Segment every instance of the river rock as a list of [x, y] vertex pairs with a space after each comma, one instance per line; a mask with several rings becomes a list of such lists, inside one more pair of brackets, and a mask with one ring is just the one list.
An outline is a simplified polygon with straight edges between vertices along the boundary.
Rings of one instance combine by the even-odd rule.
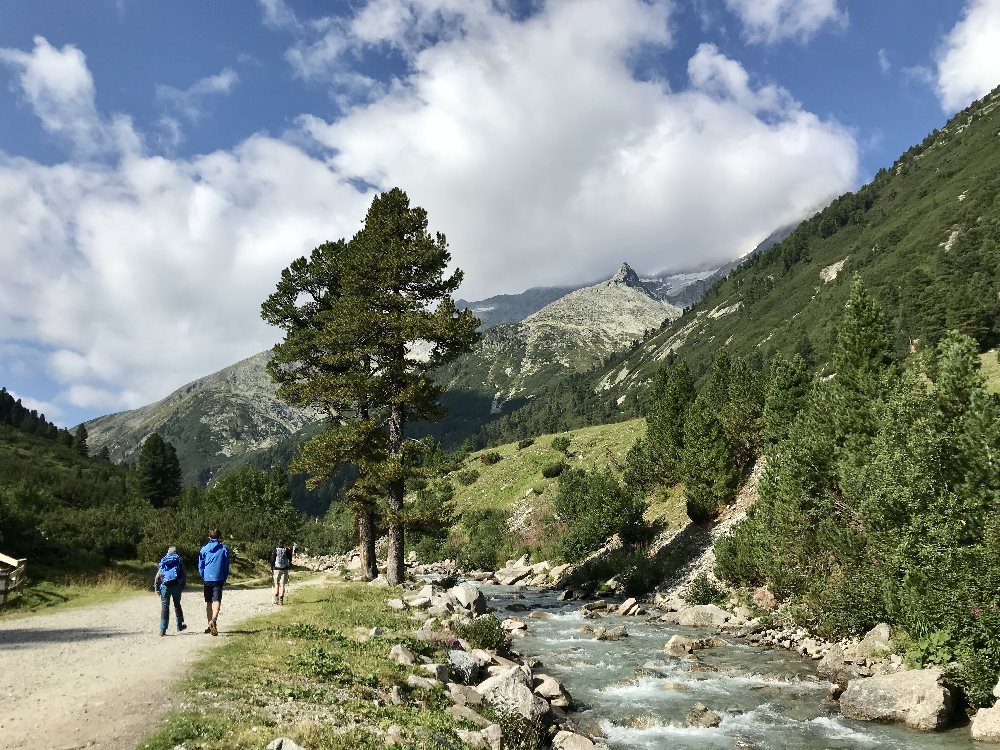
[[693, 705], [686, 718], [687, 727], [710, 728], [719, 726], [721, 722], [721, 717], [702, 703], [698, 702]]
[[487, 601], [479, 588], [468, 583], [463, 583], [452, 588], [448, 592], [460, 606], [476, 614], [485, 614], [488, 609]]
[[480, 670], [480, 661], [474, 656], [464, 651], [458, 650], [451, 650], [448, 654], [449, 663], [453, 671], [460, 682], [466, 685], [474, 684], [477, 680]]
[[486, 701], [497, 708], [517, 714], [531, 722], [539, 720], [549, 711], [549, 704], [542, 698], [536, 695], [529, 686], [528, 677], [520, 667], [511, 667], [501, 674], [488, 679], [475, 688]]
[[971, 732], [973, 740], [981, 742], [1000, 744], [1000, 704], [990, 708], [980, 708], [972, 718], [971, 727]]
[[506, 618], [501, 623], [501, 628], [505, 631], [512, 633], [516, 631], [526, 631], [528, 627], [524, 621], [516, 618]]
[[566, 589], [559, 594], [556, 598], [556, 601], [559, 602], [571, 601], [575, 598], [574, 593], [571, 589]]
[[840, 698], [841, 711], [846, 717], [863, 720], [900, 722], [923, 731], [931, 731], [947, 727], [952, 707], [952, 697], [950, 692], [943, 684], [943, 674], [939, 668], [918, 670], [907, 670], [898, 673], [851, 680]]
[[842, 646], [838, 644], [833, 644], [817, 665], [818, 674], [842, 688], [846, 688], [849, 682], [857, 679], [861, 676], [859, 668], [855, 664], [847, 662], [845, 652]]
[[858, 663], [887, 656], [892, 651], [889, 626], [884, 623], [880, 623], [867, 633], [859, 643], [845, 651], [845, 657], [852, 662]]
[[715, 605], [698, 605], [681, 609], [672, 617], [676, 624], [685, 627], [717, 627], [725, 624], [734, 618], [734, 614]]
[[626, 626], [617, 626], [619, 627], [607, 628], [599, 627], [594, 629], [593, 633], [597, 641], [616, 641], [628, 636], [628, 632]]
[[635, 614], [639, 607], [637, 600], [634, 598], [628, 598], [619, 606], [616, 613], [620, 616], [629, 616]]
[[454, 704], [459, 705], [476, 706], [481, 705], [483, 699], [481, 694], [475, 688], [465, 685], [461, 685], [454, 683], [449, 683], [445, 686], [448, 692], [448, 697]]
[[683, 656], [693, 651], [694, 641], [679, 634], [675, 634], [669, 639], [664, 648], [665, 651], [674, 656]]
[[525, 612], [530, 609], [525, 604], [517, 602], [506, 605], [506, 610], [514, 612]]
[[390, 659], [401, 665], [412, 665], [417, 663], [417, 656], [405, 646], [401, 644], [396, 644], [391, 649], [389, 655]]
[[545, 674], [536, 674], [534, 677], [534, 685], [533, 692], [545, 699], [552, 705], [561, 708], [569, 708], [572, 704], [572, 699], [570, 695], [563, 685], [557, 679]]
[[561, 730], [553, 738], [551, 747], [555, 750], [594, 750], [596, 747], [590, 739], [579, 734], [565, 730]]

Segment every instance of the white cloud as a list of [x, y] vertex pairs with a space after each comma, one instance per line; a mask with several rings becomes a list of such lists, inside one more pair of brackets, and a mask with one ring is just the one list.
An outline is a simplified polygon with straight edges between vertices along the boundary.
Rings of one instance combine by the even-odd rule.
[[24, 98], [30, 105], [47, 131], [64, 140], [81, 156], [89, 157], [105, 152], [123, 149], [130, 150], [138, 147], [138, 139], [128, 118], [118, 117], [108, 121], [99, 116], [95, 104], [95, 86], [83, 53], [71, 44], [59, 49], [52, 47], [44, 37], [36, 36], [34, 40], [35, 48], [30, 52], [0, 47], [0, 62], [14, 69], [18, 74], [18, 84]]
[[883, 48], [880, 48], [877, 53], [877, 58], [880, 70], [883, 75], [888, 75], [892, 69], [892, 64], [887, 51]]
[[203, 103], [205, 98], [229, 93], [239, 81], [239, 75], [232, 69], [227, 67], [218, 73], [201, 79], [185, 90], [162, 84], [156, 87], [156, 95], [161, 104], [169, 108], [191, 122], [197, 122], [203, 114]]
[[789, 39], [808, 40], [827, 24], [844, 29], [848, 22], [848, 12], [840, 7], [838, 0], [725, 0], [727, 7], [739, 17], [744, 26], [744, 36], [749, 42], [770, 44]]
[[257, 0], [262, 10], [265, 25], [275, 29], [280, 29], [295, 28], [299, 26], [298, 21], [294, 13], [283, 0]]
[[[48, 352], [47, 373], [64, 387], [58, 403], [96, 410], [137, 406], [274, 343], [277, 333], [259, 321], [259, 307], [288, 263], [324, 240], [353, 235], [372, 197], [351, 187], [358, 179], [382, 187], [401, 186], [428, 211], [433, 229], [447, 232], [456, 264], [467, 272], [462, 294], [469, 298], [536, 285], [588, 280], [610, 272], [624, 259], [642, 271], [702, 267], [730, 260], [780, 225], [797, 220], [855, 183], [858, 147], [845, 128], [808, 113], [779, 85], [757, 83], [738, 62], [703, 44], [688, 64], [688, 83], [672, 91], [657, 81], [639, 80], [630, 66], [638, 49], [671, 44], [670, 5], [636, 0], [587, 0], [549, 5], [528, 20], [512, 18], [496, 6], [429, 0], [380, 4], [415, 14], [413, 24], [396, 27], [363, 22], [368, 4], [344, 24], [352, 43], [333, 62], [347, 71], [351, 54], [388, 45], [408, 56], [408, 72], [333, 123], [304, 114], [297, 130], [278, 138], [257, 134], [227, 150], [179, 159], [144, 152], [141, 139], [103, 163], [75, 158], [51, 166], [0, 153], [0, 267], [20, 269], [15, 277], [0, 278], [0, 337], [29, 341]], [[75, 97], [65, 97], [68, 111], [83, 109], [100, 130], [112, 122], [94, 109], [93, 82], [85, 68]], [[4, 52], [20, 72], [27, 69], [20, 56], [53, 49], [41, 39], [34, 53]], [[82, 52], [67, 46], [55, 53], [83, 64]], [[63, 122], [67, 113], [56, 108], [38, 113]], [[439, 36], [440, 18], [451, 31]]]
[[1000, 85], [1000, 4], [994, 0], [969, 0], [962, 18], [946, 36], [937, 55], [936, 64], [936, 90], [943, 109], [948, 112], [955, 112]]

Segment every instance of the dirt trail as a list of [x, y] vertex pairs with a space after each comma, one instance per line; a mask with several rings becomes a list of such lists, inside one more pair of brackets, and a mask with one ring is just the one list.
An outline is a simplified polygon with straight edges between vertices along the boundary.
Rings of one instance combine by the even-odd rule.
[[[274, 609], [270, 588], [226, 590], [219, 620], [220, 636], [205, 635], [206, 615], [200, 586], [192, 586], [184, 593], [183, 604], [188, 630], [177, 634], [171, 611], [171, 625], [166, 637], [159, 637], [159, 598], [152, 591], [107, 604], [0, 622], [0, 745], [6, 750], [68, 750], [72, 748], [132, 748], [156, 729], [177, 698], [169, 689], [206, 650], [241, 634], [240, 621]], [[289, 597], [302, 582], [289, 585]], [[313, 577], [306, 585], [321, 582]]]

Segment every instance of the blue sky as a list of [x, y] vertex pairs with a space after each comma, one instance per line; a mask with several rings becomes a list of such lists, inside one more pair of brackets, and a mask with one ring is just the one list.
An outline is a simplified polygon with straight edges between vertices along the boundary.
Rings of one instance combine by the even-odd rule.
[[321, 241], [354, 233], [375, 190], [399, 184], [449, 238], [456, 264], [466, 270], [465, 298], [599, 277], [626, 260], [642, 271], [702, 269], [739, 256], [777, 226], [802, 218], [887, 165], [953, 113], [1000, 82], [1000, 4], [986, 0], [563, 0], [355, 0], [351, 3], [298, 0], [139, 2], [135, 0], [0, 0], [0, 237], [0, 261], [19, 272], [0, 277], [0, 382], [63, 424], [151, 402], [184, 383], [272, 345], [277, 335], [258, 320], [259, 305], [286, 264]]

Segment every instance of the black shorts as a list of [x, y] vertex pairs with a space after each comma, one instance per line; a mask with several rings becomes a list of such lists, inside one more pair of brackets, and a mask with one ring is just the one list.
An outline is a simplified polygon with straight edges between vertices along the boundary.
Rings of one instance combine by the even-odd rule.
[[205, 582], [204, 587], [204, 597], [206, 603], [216, 602], [221, 602], [224, 583], [222, 582]]

